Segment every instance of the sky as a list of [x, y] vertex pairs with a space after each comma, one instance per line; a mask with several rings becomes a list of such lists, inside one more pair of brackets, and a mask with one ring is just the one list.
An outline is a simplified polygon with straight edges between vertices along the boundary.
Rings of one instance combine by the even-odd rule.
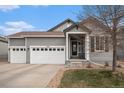
[[78, 21], [77, 14], [82, 8], [82, 6], [77, 5], [73, 6], [69, 5], [60, 5], [56, 6], [50, 5], [40, 5], [42, 6], [36, 5], [20, 5], [22, 6], [14, 5], [0, 5], [0, 34], [5, 35], [7, 35], [22, 31], [46, 31], [51, 28], [58, 24], [59, 23], [69, 18], [75, 21]]

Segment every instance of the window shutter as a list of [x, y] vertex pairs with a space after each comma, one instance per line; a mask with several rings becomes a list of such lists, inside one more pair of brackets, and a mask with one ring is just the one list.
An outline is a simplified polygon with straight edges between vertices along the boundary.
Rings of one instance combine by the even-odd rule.
[[108, 36], [105, 36], [105, 52], [109, 52], [109, 41], [107, 40], [109, 40]]
[[91, 52], [94, 52], [95, 48], [94, 50], [95, 47], [94, 46], [94, 36], [91, 36]]

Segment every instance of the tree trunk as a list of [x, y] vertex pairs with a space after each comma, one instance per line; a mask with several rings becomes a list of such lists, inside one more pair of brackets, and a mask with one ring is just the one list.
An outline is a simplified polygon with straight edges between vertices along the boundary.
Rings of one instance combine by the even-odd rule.
[[112, 71], [116, 71], [116, 67], [117, 55], [117, 45], [116, 32], [113, 32], [113, 62]]

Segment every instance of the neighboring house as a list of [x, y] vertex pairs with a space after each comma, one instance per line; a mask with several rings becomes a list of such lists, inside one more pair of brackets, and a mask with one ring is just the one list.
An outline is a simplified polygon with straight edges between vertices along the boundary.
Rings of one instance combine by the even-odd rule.
[[104, 62], [112, 62], [112, 52], [111, 41], [110, 36], [103, 31], [104, 26], [99, 27], [92, 23], [92, 19], [87, 19], [81, 22], [77, 23], [76, 23], [69, 19], [68, 19], [54, 27], [46, 32], [21, 32], [14, 34], [8, 36], [9, 50], [8, 55], [9, 53], [9, 57], [8, 61], [11, 63], [20, 63], [39, 64], [64, 64], [67, 62], [80, 62], [85, 61]]
[[0, 37], [0, 60], [3, 60], [8, 58], [8, 43], [6, 38], [1, 36]]

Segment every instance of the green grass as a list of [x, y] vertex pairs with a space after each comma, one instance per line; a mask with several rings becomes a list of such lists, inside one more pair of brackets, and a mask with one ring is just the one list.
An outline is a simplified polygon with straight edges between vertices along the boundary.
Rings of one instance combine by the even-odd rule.
[[82, 69], [84, 70], [70, 70], [65, 72], [62, 79], [59, 87], [66, 88], [73, 88], [71, 87], [75, 88], [78, 87], [76, 88], [87, 87], [103, 88], [116, 88], [114, 87], [119, 88], [119, 87], [123, 88], [124, 86], [124, 74], [118, 72], [114, 74], [110, 71], [106, 70], [86, 70]]

